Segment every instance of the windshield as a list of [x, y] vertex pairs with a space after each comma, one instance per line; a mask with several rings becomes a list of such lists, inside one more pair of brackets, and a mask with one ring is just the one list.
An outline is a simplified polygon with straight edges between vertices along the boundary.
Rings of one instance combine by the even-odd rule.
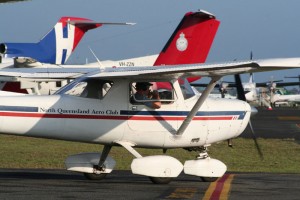
[[184, 99], [188, 99], [196, 95], [195, 94], [195, 93], [188, 81], [187, 79], [180, 79], [179, 82], [182, 93], [184, 97]]
[[81, 78], [83, 79], [79, 79], [75, 80], [58, 91], [54, 94], [62, 94], [66, 95], [75, 96], [86, 98], [102, 99], [107, 93], [109, 91], [113, 84], [113, 82], [109, 80], [105, 80], [92, 78]]

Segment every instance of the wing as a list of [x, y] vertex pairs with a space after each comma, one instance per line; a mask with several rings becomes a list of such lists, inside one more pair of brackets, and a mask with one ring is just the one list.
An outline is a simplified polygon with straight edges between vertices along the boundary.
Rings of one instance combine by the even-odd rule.
[[154, 66], [142, 67], [129, 67], [107, 68], [101, 70], [98, 68], [88, 68], [83, 66], [59, 68], [18, 68], [9, 68], [0, 70], [0, 80], [4, 77], [36, 78], [54, 79], [61, 78], [72, 79], [88, 73], [93, 73], [87, 76], [103, 78], [106, 77], [126, 78], [139, 76], [139, 78], [157, 78], [176, 79], [181, 77], [202, 76], [210, 77], [221, 76], [245, 73], [259, 72], [296, 68], [300, 68], [300, 58], [286, 58], [282, 59], [272, 59], [252, 61], [234, 62], [223, 63], [205, 64], [174, 65], [163, 66], [159, 67]]
[[281, 59], [271, 59], [252, 61], [220, 63], [210, 64], [202, 64], [180, 65], [172, 65], [157, 67], [142, 67], [120, 68], [110, 68], [95, 74], [89, 76], [94, 77], [130, 77], [139, 76], [139, 78], [151, 78], [163, 78], [174, 79], [182, 77], [201, 76], [211, 77], [218, 76], [223, 76], [236, 74], [258, 72], [287, 69], [296, 68], [300, 68], [300, 58], [285, 58]]
[[79, 68], [79, 67], [73, 68], [75, 67], [59, 68], [8, 68], [0, 70], [0, 80], [3, 80], [2, 81], [6, 78], [12, 78], [10, 77], [19, 78], [27, 78], [48, 79], [73, 79], [96, 70], [96, 71], [99, 69], [95, 68], [89, 68], [83, 66]]

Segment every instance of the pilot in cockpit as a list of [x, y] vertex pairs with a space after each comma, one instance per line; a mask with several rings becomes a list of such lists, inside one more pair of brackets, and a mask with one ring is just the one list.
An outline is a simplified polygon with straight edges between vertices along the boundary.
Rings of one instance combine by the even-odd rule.
[[[137, 100], [150, 100], [155, 99], [159, 100], [160, 99], [158, 91], [155, 90], [153, 91], [150, 90], [150, 86], [154, 85], [148, 82], [137, 82], [135, 86], [136, 88], [136, 93], [134, 94], [134, 98]], [[159, 101], [148, 101], [143, 103], [145, 104], [145, 105], [151, 108], [155, 109], [159, 109], [161, 106], [161, 102]]]

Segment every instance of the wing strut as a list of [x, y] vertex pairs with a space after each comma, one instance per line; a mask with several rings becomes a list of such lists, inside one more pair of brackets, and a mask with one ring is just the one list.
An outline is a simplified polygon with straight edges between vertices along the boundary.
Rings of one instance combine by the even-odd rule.
[[143, 155], [139, 154], [135, 149], [134, 150], [132, 146], [136, 146], [132, 143], [127, 141], [116, 141], [114, 142], [124, 147], [125, 148], [133, 155], [137, 158], [141, 158], [142, 156]]
[[202, 105], [210, 93], [214, 88], [217, 83], [220, 79], [221, 77], [219, 76], [215, 76], [217, 77], [212, 77], [211, 81], [210, 82], [207, 86], [206, 88], [201, 95], [198, 100], [195, 104], [192, 109], [187, 116], [179, 128], [175, 136], [182, 136], [182, 135], [190, 123], [193, 118], [197, 113], [199, 109]]

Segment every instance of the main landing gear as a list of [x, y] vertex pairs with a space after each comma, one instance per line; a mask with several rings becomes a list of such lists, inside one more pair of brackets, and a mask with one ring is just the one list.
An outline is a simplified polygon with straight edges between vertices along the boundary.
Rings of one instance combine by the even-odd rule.
[[115, 160], [109, 156], [108, 155], [112, 147], [111, 145], [105, 145], [102, 153], [83, 153], [69, 156], [66, 160], [65, 163], [67, 170], [79, 172], [83, 173], [83, 174], [87, 179], [92, 180], [101, 180], [105, 178], [108, 173], [111, 173], [115, 165]]
[[83, 173], [85, 177], [86, 178], [90, 180], [102, 180], [106, 177], [107, 173], [102, 173], [98, 174], [92, 173]]
[[108, 173], [104, 173], [106, 168], [104, 163], [112, 147], [111, 145], [105, 145], [101, 154], [100, 161], [99, 159], [98, 165], [93, 165], [94, 173], [84, 173], [84, 175], [87, 179], [92, 180], [101, 180], [105, 178], [107, 174]]
[[[207, 151], [207, 147], [199, 147], [187, 148], [187, 150], [199, 152], [195, 160], [189, 160], [185, 161], [184, 165], [178, 160], [176, 158], [166, 155], [141, 156], [133, 147], [134, 145], [128, 142], [120, 141], [117, 143], [124, 147], [135, 156], [131, 164], [131, 169], [133, 174], [141, 175], [149, 177], [152, 182], [156, 184], [168, 184], [183, 171], [186, 174], [200, 177], [204, 182], [212, 182], [223, 176], [227, 169], [226, 165], [220, 161], [209, 157]], [[69, 156], [66, 160], [65, 163], [68, 170], [79, 172], [83, 173], [86, 178], [92, 180], [101, 180], [105, 178], [108, 173], [110, 173], [114, 169], [115, 163], [114, 159], [108, 155], [112, 147], [109, 145], [105, 145], [102, 153], [83, 153]]]
[[209, 157], [208, 153], [207, 152], [207, 146], [199, 146], [201, 147], [186, 148], [186, 150], [199, 152], [199, 154], [197, 155], [195, 160], [189, 160], [185, 162], [184, 167], [184, 173], [190, 175], [199, 176], [203, 182], [213, 182], [217, 180], [218, 178], [223, 176], [227, 169], [226, 165], [220, 161]]

